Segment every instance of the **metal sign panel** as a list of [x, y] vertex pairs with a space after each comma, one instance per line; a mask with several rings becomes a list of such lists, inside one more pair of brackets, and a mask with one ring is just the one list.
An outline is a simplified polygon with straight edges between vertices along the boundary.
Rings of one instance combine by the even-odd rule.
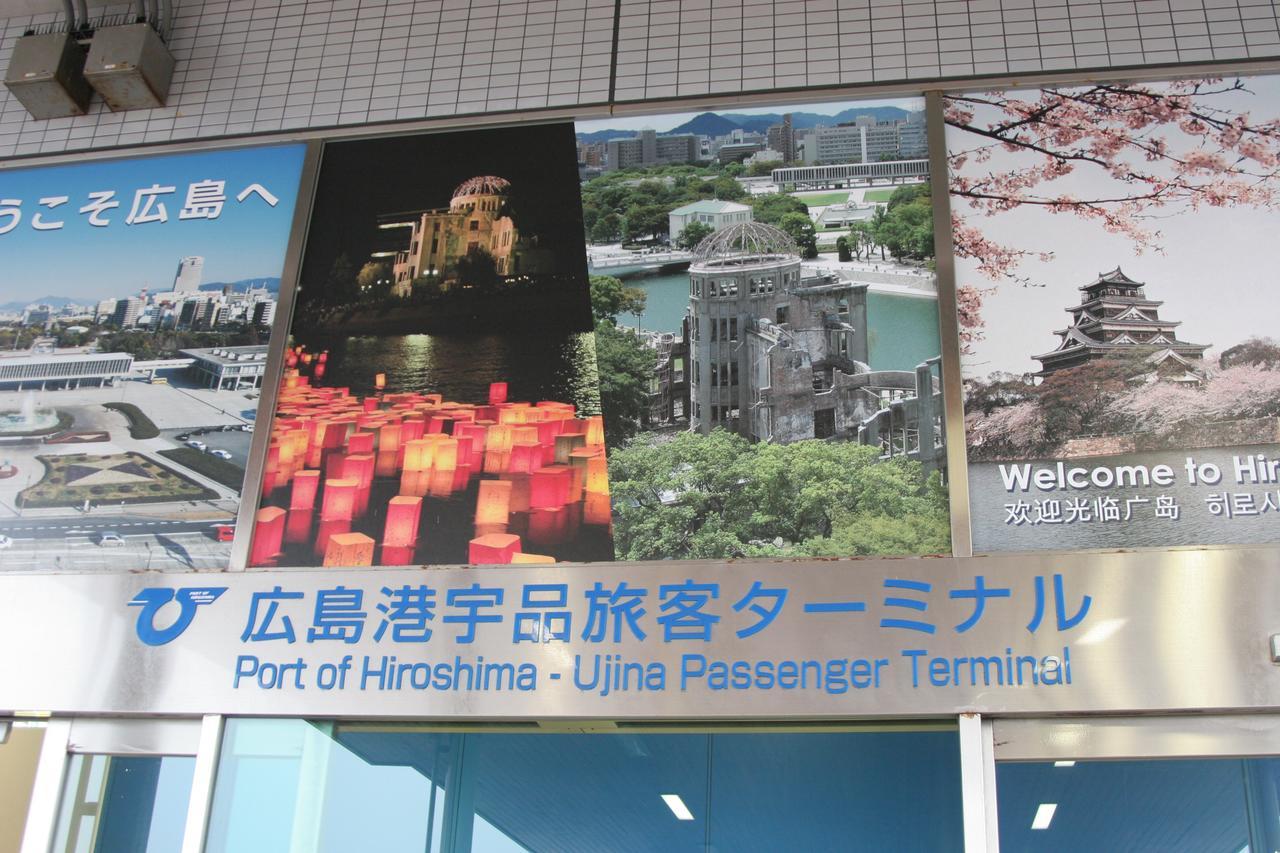
[[707, 563], [224, 574], [68, 575], [0, 578], [7, 613], [1, 623], [0, 710], [66, 713], [235, 714], [411, 718], [528, 719], [814, 718], [982, 713], [1124, 712], [1280, 708], [1280, 669], [1268, 659], [1268, 637], [1280, 631], [1280, 549], [1207, 552], [779, 563]]

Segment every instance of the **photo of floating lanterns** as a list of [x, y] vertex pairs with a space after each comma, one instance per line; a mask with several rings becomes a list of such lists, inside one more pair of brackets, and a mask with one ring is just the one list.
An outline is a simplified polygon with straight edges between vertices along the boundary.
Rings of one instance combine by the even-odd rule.
[[251, 554], [251, 566], [393, 566], [423, 564], [529, 564], [612, 559], [611, 520], [602, 418], [581, 415], [571, 403], [510, 401], [508, 382], [491, 382], [486, 401], [451, 401], [436, 393], [386, 392], [386, 374], [374, 373], [373, 395], [354, 395], [349, 388], [320, 386], [329, 356], [297, 346], [286, 352], [286, 368], [273, 422]]

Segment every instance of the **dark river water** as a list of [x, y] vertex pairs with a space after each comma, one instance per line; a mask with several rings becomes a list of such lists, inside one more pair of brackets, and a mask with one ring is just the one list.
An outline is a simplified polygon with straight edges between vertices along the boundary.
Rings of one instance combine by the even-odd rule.
[[533, 402], [548, 400], [574, 403], [582, 414], [599, 413], [599, 394], [593, 334], [589, 333], [539, 333], [535, 330], [526, 334], [482, 336], [411, 335], [346, 337], [312, 334], [296, 339], [313, 352], [330, 351], [325, 376], [314, 383], [326, 387], [348, 386], [355, 395], [374, 394], [376, 373], [386, 373], [387, 393], [408, 392], [441, 393], [446, 400], [465, 403], [486, 403], [490, 382], [506, 381], [509, 385], [508, 400]]
[[[1261, 510], [1264, 495], [1270, 491], [1272, 504], [1280, 504], [1280, 483], [1237, 484], [1231, 457], [1262, 453], [1272, 460], [1280, 456], [1280, 444], [1146, 453], [1068, 461], [1067, 466], [1089, 468], [1100, 466], [1168, 464], [1176, 477], [1172, 486], [1073, 489], [1045, 493], [1033, 487], [1026, 492], [1006, 492], [998, 463], [969, 463], [972, 525], [975, 551], [984, 552], [1235, 544], [1271, 544], [1280, 542], [1280, 512], [1272, 510], [1253, 515], [1214, 515], [1206, 498], [1223, 492], [1252, 495], [1254, 504]], [[1122, 520], [1128, 498], [1148, 498], [1150, 504], [1133, 503], [1131, 520], [1064, 523], [1008, 524], [1006, 505], [1022, 500], [1030, 504], [1046, 498], [1061, 500], [1064, 510], [1067, 498], [1083, 498], [1092, 503], [1097, 497], [1117, 497]], [[1189, 455], [1199, 463], [1213, 463], [1222, 470], [1221, 481], [1214, 485], [1189, 485], [1183, 464]], [[1181, 510], [1177, 519], [1154, 517], [1155, 497], [1162, 495], [1172, 497]], [[1031, 464], [1049, 466], [1055, 461], [1042, 461]], [[1034, 505], [1029, 517], [1035, 518]]]

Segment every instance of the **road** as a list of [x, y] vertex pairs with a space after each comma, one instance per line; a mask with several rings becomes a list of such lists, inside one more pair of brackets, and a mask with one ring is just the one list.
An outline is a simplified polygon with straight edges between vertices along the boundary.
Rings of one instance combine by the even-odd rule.
[[[80, 522], [49, 519], [39, 525], [30, 520], [13, 519], [0, 522], [0, 532], [13, 539], [11, 547], [0, 549], [0, 571], [66, 570], [71, 571], [101, 571], [223, 569], [227, 566], [231, 543], [216, 541], [211, 535], [213, 527], [209, 520], [177, 521], [150, 519], [127, 516], [99, 516]], [[100, 534], [107, 531], [118, 533], [124, 541], [124, 545], [104, 546], [98, 544]]]

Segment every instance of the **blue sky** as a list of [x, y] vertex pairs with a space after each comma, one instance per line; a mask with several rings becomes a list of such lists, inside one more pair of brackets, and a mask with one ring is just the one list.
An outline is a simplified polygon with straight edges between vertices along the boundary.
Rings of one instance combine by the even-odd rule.
[[[60, 166], [0, 171], [0, 200], [21, 199], [21, 222], [0, 237], [0, 303], [50, 295], [64, 296], [87, 302], [133, 294], [145, 286], [154, 291], [170, 290], [181, 257], [197, 255], [205, 258], [203, 282], [229, 281], [281, 275], [296, 198], [305, 146], [285, 145], [135, 158]], [[217, 219], [178, 219], [190, 184], [206, 180], [225, 181], [226, 201]], [[167, 221], [126, 224], [138, 189], [175, 186], [175, 192], [157, 197], [166, 207]], [[101, 213], [109, 225], [95, 228], [79, 210], [90, 202], [90, 192], [113, 191], [120, 206]], [[279, 200], [273, 208], [255, 193], [238, 203], [234, 197], [254, 182], [263, 186]], [[60, 230], [36, 230], [31, 223], [38, 212], [45, 223], [64, 222]], [[39, 205], [40, 199], [68, 195], [68, 201], [51, 209]], [[0, 203], [0, 230], [13, 220]]]

